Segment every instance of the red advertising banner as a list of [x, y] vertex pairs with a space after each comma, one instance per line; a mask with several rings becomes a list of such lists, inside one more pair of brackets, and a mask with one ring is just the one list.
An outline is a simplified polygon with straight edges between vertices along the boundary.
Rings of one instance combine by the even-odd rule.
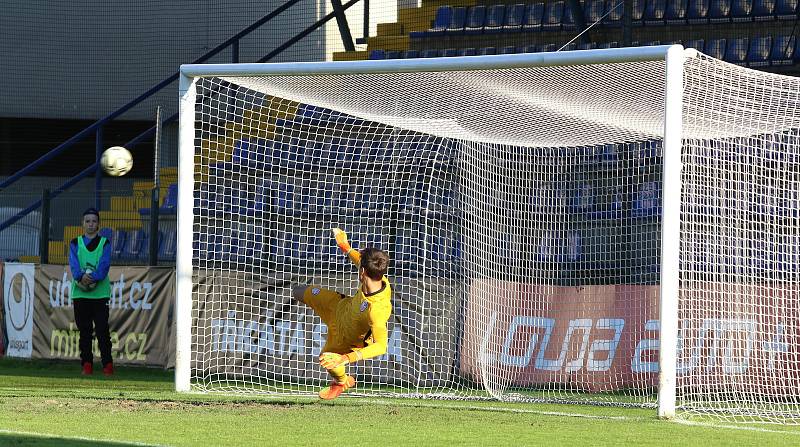
[[[472, 379], [485, 382], [501, 380], [502, 384], [526, 387], [557, 384], [585, 392], [607, 392], [630, 388], [641, 389], [657, 386], [659, 347], [659, 286], [615, 285], [572, 287], [522, 284], [495, 280], [475, 280], [471, 285], [466, 309], [465, 330], [460, 359], [461, 371]], [[678, 387], [724, 388], [733, 383], [759, 393], [783, 393], [800, 388], [796, 365], [800, 363], [797, 347], [800, 335], [798, 287], [781, 284], [759, 285], [684, 282], [680, 295], [679, 336], [677, 354]]]
[[657, 339], [659, 333], [646, 323], [658, 317], [658, 288], [651, 286], [597, 286], [567, 287], [513, 283], [494, 280], [475, 280], [470, 287], [461, 360], [462, 371], [476, 379], [480, 377], [481, 365], [494, 379], [500, 377], [508, 384], [519, 386], [560, 383], [590, 392], [611, 391], [630, 386], [655, 386], [657, 378], [652, 369], [658, 362]]

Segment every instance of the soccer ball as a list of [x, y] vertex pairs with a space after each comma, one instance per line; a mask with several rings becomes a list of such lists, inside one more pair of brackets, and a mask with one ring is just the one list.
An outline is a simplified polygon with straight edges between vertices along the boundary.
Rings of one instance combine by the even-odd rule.
[[130, 171], [133, 165], [133, 161], [131, 153], [126, 148], [119, 146], [115, 146], [107, 149], [103, 152], [100, 162], [103, 169], [108, 175], [117, 177], [124, 175]]

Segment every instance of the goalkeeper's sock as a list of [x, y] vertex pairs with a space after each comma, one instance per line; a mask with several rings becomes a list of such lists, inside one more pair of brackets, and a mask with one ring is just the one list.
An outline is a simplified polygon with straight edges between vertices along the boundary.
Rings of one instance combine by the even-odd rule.
[[341, 365], [333, 369], [328, 370], [328, 373], [333, 377], [334, 381], [340, 384], [344, 384], [347, 380], [345, 365]]
[[351, 376], [345, 376], [345, 380], [341, 383], [335, 380], [327, 387], [323, 389], [319, 392], [319, 397], [324, 400], [332, 400], [338, 397], [344, 391], [355, 386], [355, 379]]

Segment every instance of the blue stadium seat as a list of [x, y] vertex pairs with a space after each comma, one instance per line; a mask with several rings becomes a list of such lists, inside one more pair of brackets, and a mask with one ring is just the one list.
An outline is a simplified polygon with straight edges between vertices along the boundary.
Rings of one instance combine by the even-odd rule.
[[704, 40], [702, 39], [693, 39], [685, 42], [684, 45], [685, 48], [691, 48], [695, 49], [700, 52], [704, 52]]
[[[576, 26], [575, 17], [571, 6], [567, 0], [564, 6], [564, 10], [562, 22], [561, 29], [568, 31], [575, 30]], [[584, 6], [583, 5], [579, 3], [580, 6]]]
[[752, 12], [753, 20], [758, 21], [770, 21], [776, 19], [775, 14], [776, 0], [754, 0], [753, 5]]
[[478, 5], [469, 8], [467, 16], [466, 25], [464, 30], [465, 34], [482, 34], [486, 20], [486, 7], [482, 5]]
[[564, 1], [558, 0], [546, 4], [542, 21], [542, 30], [550, 31], [561, 29], [565, 11], [565, 6]]
[[592, 161], [596, 163], [615, 163], [619, 160], [618, 149], [616, 145], [612, 144], [607, 144], [591, 147], [590, 153], [592, 156]]
[[705, 49], [704, 53], [712, 57], [719, 59], [723, 59], [725, 55], [726, 49], [726, 39], [711, 39], [707, 41], [705, 45]]
[[385, 53], [385, 58], [388, 59], [396, 59], [400, 58], [400, 51], [396, 50], [387, 50]]
[[227, 258], [227, 254], [224, 253], [223, 248], [223, 243], [230, 243], [224, 240], [222, 235], [216, 234], [201, 234], [199, 243], [196, 247], [197, 252], [195, 258], [196, 257], [205, 261], [221, 261]]
[[454, 7], [451, 15], [450, 22], [445, 31], [445, 34], [456, 35], [463, 34], [466, 23], [467, 11], [466, 7]]
[[544, 3], [534, 3], [526, 6], [523, 21], [522, 30], [527, 31], [538, 31], [542, 29], [544, 13]]
[[127, 238], [127, 232], [122, 230], [118, 230], [113, 233], [111, 240], [111, 253], [112, 259], [120, 259], [123, 255], [126, 244]]
[[776, 0], [775, 13], [776, 19], [781, 20], [798, 20], [798, 0]]
[[787, 191], [776, 194], [773, 190], [768, 187], [760, 186], [753, 186], [753, 190], [748, 199], [748, 203], [750, 207], [750, 212], [754, 214], [765, 215], [771, 218], [778, 218], [782, 219], [789, 218], [795, 219], [800, 217], [800, 194], [797, 190]]
[[649, 41], [643, 42], [639, 45], [642, 46], [657, 46], [662, 45], [662, 42], [656, 40], [654, 41]]
[[577, 47], [577, 43], [573, 42], [571, 42], [567, 44], [557, 51], [572, 51], [576, 49]]
[[[507, 7], [506, 8], [503, 28], [502, 32], [510, 33], [521, 31], [522, 27], [526, 20], [528, 7], [529, 8], [534, 5], [528, 6], [524, 4], [515, 4]], [[539, 14], [539, 24], [541, 21], [541, 14]], [[543, 11], [542, 7], [541, 11]]]
[[390, 258], [391, 259], [398, 263], [413, 265], [417, 263], [419, 252], [419, 235], [415, 232], [401, 229], [396, 232], [394, 252]]
[[[535, 237], [534, 259], [538, 262], [547, 263], [557, 263], [561, 261], [563, 251], [559, 239], [554, 231], [545, 231]], [[508, 243], [507, 247], [512, 247], [513, 241], [504, 241], [500, 243]], [[510, 257], [513, 257], [513, 253], [510, 253]]]
[[724, 60], [737, 65], [746, 65], [747, 61], [748, 47], [748, 38], [733, 38], [727, 40], [725, 53], [724, 54]]
[[304, 167], [306, 146], [305, 142], [296, 137], [292, 137], [285, 141], [275, 141], [273, 145], [272, 157], [266, 161], [280, 167], [291, 169], [301, 169]]
[[749, 45], [746, 58], [747, 65], [751, 67], [762, 67], [770, 65], [770, 54], [772, 46], [772, 36], [763, 36], [761, 37], [757, 37], [750, 39]]
[[335, 166], [349, 168], [360, 161], [363, 152], [364, 140], [355, 138], [350, 138], [346, 139], [334, 137], [330, 150], [335, 154], [336, 159]]
[[635, 218], [644, 218], [661, 215], [661, 190], [659, 182], [644, 182], [639, 187], [637, 191], [635, 192], [631, 209], [631, 215]]
[[450, 275], [457, 271], [460, 267], [462, 259], [461, 256], [461, 242], [455, 234], [441, 231], [436, 231], [433, 233], [428, 233], [426, 240], [425, 251], [421, 251], [420, 254], [431, 262], [425, 267], [430, 267], [429, 273], [433, 275]]
[[597, 46], [598, 49], [602, 49], [617, 48], [619, 47], [619, 43], [617, 41], [613, 41], [611, 42], [607, 42], [599, 43]]
[[478, 50], [478, 55], [493, 55], [497, 54], [497, 50], [496, 47], [483, 47]]
[[459, 56], [473, 56], [477, 55], [477, 52], [475, 48], [465, 48], [459, 50]]
[[577, 45], [576, 46], [576, 50], [585, 50], [594, 49], [597, 47], [596, 43], [591, 42], [593, 43], [581, 43]]
[[128, 260], [133, 260], [142, 258], [147, 255], [148, 245], [148, 240], [147, 233], [142, 229], [128, 232], [128, 240], [120, 258]]
[[784, 236], [777, 239], [762, 239], [754, 241], [752, 249], [753, 257], [751, 261], [754, 268], [761, 273], [769, 275], [770, 279], [779, 279], [787, 275], [795, 275], [800, 269], [800, 243], [796, 236]]
[[285, 263], [290, 264], [296, 263], [307, 258], [307, 246], [303, 242], [303, 237], [299, 234], [288, 234], [286, 239], [283, 242], [281, 253]]
[[160, 209], [161, 213], [177, 213], [178, 190], [177, 182], [169, 185], [167, 192]]
[[775, 66], [790, 65], [794, 63], [796, 43], [796, 36], [792, 35], [785, 35], [783, 36], [776, 36], [773, 40], [772, 47], [770, 53], [770, 59], [771, 65]]
[[417, 38], [437, 36], [443, 35], [446, 29], [450, 23], [453, 12], [453, 8], [446, 5], [438, 7], [436, 14], [432, 28], [431, 28], [426, 31], [412, 31], [409, 37], [413, 39]]
[[386, 55], [384, 50], [380, 49], [374, 49], [370, 51], [368, 58], [371, 60], [381, 60], [386, 59]]
[[[584, 4], [584, 17], [586, 25], [588, 26], [601, 20], [603, 16], [606, 6], [606, 0], [587, 0]], [[611, 0], [612, 2], [615, 0]]]
[[459, 55], [459, 50], [454, 48], [449, 48], [442, 50], [442, 56], [445, 57], [454, 57]]
[[753, 5], [753, 0], [732, 0], [731, 7], [731, 20], [734, 22], [748, 22], [753, 21], [752, 11]]
[[[485, 25], [484, 28], [484, 33], [491, 34], [503, 32], [503, 28], [506, 15], [506, 4], [494, 4], [487, 8]], [[514, 6], [509, 6], [509, 11]]]
[[505, 46], [500, 49], [499, 54], [513, 54], [517, 53], [517, 49], [516, 46], [510, 45], [512, 46]]
[[422, 51], [421, 56], [423, 58], [431, 58], [440, 57], [441, 54], [439, 49], [427, 49]]
[[646, 0], [633, 0], [633, 6], [632, 4], [633, 9], [631, 21], [632, 26], [636, 27], [643, 25], [643, 19], [644, 13], [646, 6]]
[[623, 23], [622, 19], [624, 12], [624, 4], [620, 1], [608, 0], [605, 5], [604, 16], [602, 20], [602, 25], [608, 27], [621, 27]]
[[419, 51], [414, 49], [408, 49], [410, 50], [405, 50], [403, 54], [403, 58], [407, 59], [418, 58], [419, 56]]
[[539, 52], [539, 46], [532, 44], [533, 45], [528, 45], [523, 48], [522, 47], [522, 52], [525, 53], [535, 53]]
[[174, 261], [176, 256], [177, 236], [177, 230], [168, 230], [163, 233], [162, 240], [161, 244], [160, 244], [158, 256], [159, 260], [170, 261]]
[[[239, 166], [245, 168], [260, 169], [264, 169], [266, 159], [271, 157], [273, 140], [255, 139], [252, 140], [244, 139], [235, 143], [234, 148], [232, 162], [235, 166]], [[298, 110], [298, 114], [301, 122], [306, 119], [306, 123], [309, 118], [302, 115], [302, 113], [312, 113], [303, 108], [303, 111]]]
[[271, 202], [273, 209], [280, 213], [288, 214], [293, 213], [295, 207], [294, 192], [295, 185], [291, 184], [283, 183], [279, 183], [276, 185], [272, 185], [277, 188], [272, 191]]
[[688, 0], [668, 0], [666, 4], [666, 8], [664, 16], [665, 22], [668, 25], [679, 25], [687, 23], [687, 18]]
[[660, 158], [662, 150], [662, 144], [661, 140], [650, 140], [642, 143], [636, 143], [629, 146], [634, 151], [635, 159], [640, 166], [650, 165], [657, 161]]
[[563, 242], [563, 255], [562, 262], [579, 262], [582, 260], [583, 242], [581, 237], [578, 231], [568, 231]]
[[731, 0], [711, 0], [709, 7], [709, 23], [725, 23], [730, 22], [731, 18], [730, 16], [731, 12]]
[[582, 183], [576, 189], [572, 198], [572, 210], [577, 213], [588, 219], [619, 219], [622, 215], [622, 195], [619, 191], [611, 193], [600, 191], [592, 185], [588, 183]]
[[708, 23], [709, 17], [710, 0], [689, 0], [687, 11], [687, 24], [704, 24]]
[[645, 26], [659, 26], [664, 25], [664, 18], [666, 10], [666, 0], [647, 0], [643, 15], [643, 21]]
[[547, 44], [537, 45], [537, 52], [556, 52], [558, 49], [557, 45], [552, 43]]

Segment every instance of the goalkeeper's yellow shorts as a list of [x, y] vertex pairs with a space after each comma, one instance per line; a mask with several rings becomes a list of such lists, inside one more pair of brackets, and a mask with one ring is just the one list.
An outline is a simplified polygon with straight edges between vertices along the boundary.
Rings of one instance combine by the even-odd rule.
[[337, 335], [336, 309], [339, 302], [344, 299], [349, 297], [335, 291], [321, 288], [318, 286], [312, 285], [306, 288], [304, 295], [304, 302], [311, 307], [327, 326], [328, 332], [325, 345], [322, 349], [323, 352], [333, 352], [341, 354], [345, 354], [350, 352], [352, 348], [350, 344], [339, 346], [333, 341], [341, 339]]

